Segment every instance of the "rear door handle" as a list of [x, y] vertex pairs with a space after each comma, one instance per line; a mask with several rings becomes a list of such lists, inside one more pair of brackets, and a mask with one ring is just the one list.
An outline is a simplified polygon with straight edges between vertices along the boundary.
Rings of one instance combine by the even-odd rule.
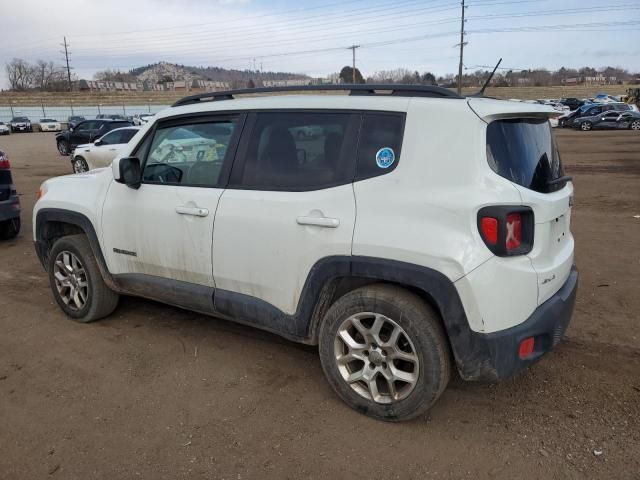
[[318, 226], [328, 228], [336, 228], [340, 225], [339, 219], [335, 218], [323, 217], [319, 217], [301, 216], [296, 219], [298, 225], [303, 225]]
[[209, 215], [209, 210], [205, 208], [197, 207], [176, 206], [175, 210], [178, 214], [196, 216], [201, 217], [205, 217]]

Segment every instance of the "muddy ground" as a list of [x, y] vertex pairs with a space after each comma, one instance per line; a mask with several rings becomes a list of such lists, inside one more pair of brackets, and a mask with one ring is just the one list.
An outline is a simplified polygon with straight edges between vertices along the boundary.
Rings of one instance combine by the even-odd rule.
[[639, 479], [640, 471], [640, 233], [640, 197], [640, 135], [630, 132], [560, 132], [558, 137], [567, 173], [574, 176], [576, 192], [573, 222], [581, 280], [575, 315], [564, 342], [523, 376], [497, 385], [471, 384], [455, 379], [428, 416], [404, 424], [387, 424], [360, 415], [341, 403], [324, 379], [315, 348], [299, 346], [269, 334], [140, 299], [125, 298], [112, 317], [86, 326], [69, 321], [52, 301], [47, 279], [33, 251], [30, 217], [38, 186], [45, 178], [70, 172], [69, 161], [56, 153], [53, 134], [37, 133], [0, 137], [0, 147], [9, 153], [23, 204], [23, 230], [18, 239], [0, 244], [0, 479], [130, 479], [223, 478], [227, 479], [304, 478], [588, 478]]

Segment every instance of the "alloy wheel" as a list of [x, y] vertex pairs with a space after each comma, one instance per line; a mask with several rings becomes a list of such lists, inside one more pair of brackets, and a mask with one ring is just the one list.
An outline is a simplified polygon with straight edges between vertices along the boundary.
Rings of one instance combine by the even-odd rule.
[[334, 344], [334, 352], [336, 364], [343, 379], [356, 392], [361, 396], [376, 403], [387, 404], [396, 402], [405, 398], [412, 392], [419, 378], [419, 361], [415, 347], [405, 330], [397, 323], [388, 317], [377, 313], [363, 312], [348, 317], [340, 326], [337, 331]]
[[68, 153], [68, 148], [67, 144], [63, 141], [61, 141], [57, 143], [57, 147], [60, 154], [63, 155], [67, 155]]
[[83, 173], [89, 171], [88, 166], [83, 158], [75, 158], [73, 162], [73, 167], [74, 173]]
[[581, 124], [581, 128], [583, 131], [587, 131], [591, 130], [591, 124], [589, 122], [585, 122]]
[[630, 127], [633, 130], [640, 130], [640, 120], [633, 121]]
[[88, 301], [89, 291], [89, 287], [86, 270], [77, 256], [69, 251], [61, 251], [56, 258], [54, 266], [54, 278], [57, 291], [63, 302], [72, 310], [82, 310]]

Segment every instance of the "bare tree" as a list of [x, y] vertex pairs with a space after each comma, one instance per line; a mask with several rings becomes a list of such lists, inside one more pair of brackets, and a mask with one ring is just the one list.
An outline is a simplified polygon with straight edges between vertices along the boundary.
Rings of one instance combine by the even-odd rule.
[[14, 58], [11, 61], [6, 63], [5, 67], [11, 90], [26, 90], [32, 86], [33, 82], [33, 68], [24, 59]]
[[59, 67], [55, 66], [53, 62], [50, 61], [38, 60], [33, 68], [33, 82], [35, 87], [44, 91], [52, 89], [54, 85], [64, 79], [63, 71]]

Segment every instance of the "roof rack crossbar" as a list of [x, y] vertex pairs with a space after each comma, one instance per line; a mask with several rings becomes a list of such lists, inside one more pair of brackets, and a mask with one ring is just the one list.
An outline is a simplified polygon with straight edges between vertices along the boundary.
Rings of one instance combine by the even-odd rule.
[[329, 85], [311, 85], [299, 86], [265, 87], [209, 92], [184, 97], [173, 104], [172, 107], [194, 104], [210, 101], [231, 100], [237, 95], [295, 92], [334, 91], [349, 91], [351, 95], [384, 95], [414, 97], [454, 98], [459, 99], [463, 98], [451, 90], [442, 87], [398, 84], [333, 84]]

